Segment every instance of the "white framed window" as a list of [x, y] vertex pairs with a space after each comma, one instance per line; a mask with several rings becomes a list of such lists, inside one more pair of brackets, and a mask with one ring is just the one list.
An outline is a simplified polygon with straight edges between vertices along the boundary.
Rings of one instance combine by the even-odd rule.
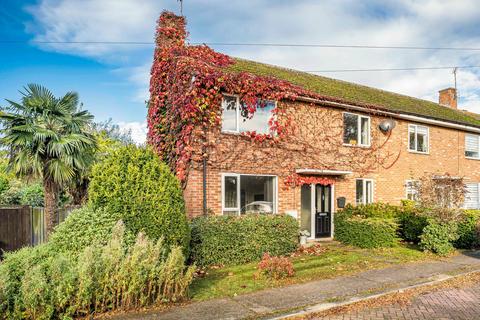
[[356, 204], [368, 204], [373, 202], [373, 180], [371, 179], [356, 179]]
[[469, 158], [480, 159], [480, 136], [478, 135], [469, 134], [465, 134], [465, 157]]
[[278, 205], [278, 181], [277, 176], [271, 175], [237, 174], [235, 173], [222, 173], [222, 213], [226, 215], [237, 215], [251, 213], [257, 213], [270, 214], [277, 213]]
[[259, 100], [257, 104], [256, 109], [253, 115], [241, 115], [242, 110], [239, 96], [229, 95], [223, 95], [222, 106], [222, 132], [233, 133], [239, 133], [251, 131], [261, 134], [270, 134], [270, 121], [274, 115], [272, 112], [276, 106], [276, 102], [274, 101]]
[[429, 153], [429, 128], [421, 125], [409, 124], [408, 129], [408, 150], [412, 152], [425, 153]]
[[343, 122], [344, 126], [343, 135], [343, 143], [347, 145], [370, 146], [370, 117], [351, 113], [343, 112]]
[[480, 190], [479, 183], [466, 183], [465, 186], [465, 193], [464, 208], [469, 209], [480, 209], [480, 197], [479, 192]]
[[417, 180], [406, 180], [405, 185], [406, 200], [418, 201], [418, 187], [419, 181]]

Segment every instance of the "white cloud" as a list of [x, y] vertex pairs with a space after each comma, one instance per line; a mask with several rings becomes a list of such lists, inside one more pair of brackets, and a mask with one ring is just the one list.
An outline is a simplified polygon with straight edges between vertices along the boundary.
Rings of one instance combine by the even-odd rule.
[[145, 122], [119, 122], [118, 124], [120, 128], [120, 130], [124, 133], [128, 133], [129, 131], [135, 143], [139, 144], [143, 144], [146, 142], [147, 128], [147, 123]]
[[[216, 42], [250, 42], [313, 43], [432, 46], [479, 46], [480, 8], [475, 0], [418, 1], [414, 0], [391, 1], [373, 0], [368, 2], [355, 0], [303, 1], [274, 2], [266, 0], [256, 0], [248, 1], [199, 0], [185, 2], [185, 11], [193, 41]], [[153, 41], [156, 20], [162, 9], [177, 10], [177, 1], [93, 0], [42, 0], [37, 6], [29, 8], [37, 23], [31, 30], [36, 40], [111, 41]], [[426, 50], [405, 51], [380, 49], [376, 50], [313, 48], [222, 47], [218, 48], [232, 55], [302, 70], [423, 67], [428, 66], [480, 65], [480, 58], [475, 52]], [[324, 75], [436, 101], [438, 90], [453, 85], [453, 77], [450, 70], [426, 70], [420, 71], [338, 73]], [[134, 54], [139, 48], [133, 46], [63, 45], [48, 45], [45, 49], [90, 57], [103, 61], [128, 61], [120, 68], [134, 87], [133, 99], [143, 102], [148, 95], [149, 70], [151, 62], [151, 54], [139, 58]], [[459, 70], [458, 80], [460, 107], [480, 113], [479, 78], [477, 70]]]

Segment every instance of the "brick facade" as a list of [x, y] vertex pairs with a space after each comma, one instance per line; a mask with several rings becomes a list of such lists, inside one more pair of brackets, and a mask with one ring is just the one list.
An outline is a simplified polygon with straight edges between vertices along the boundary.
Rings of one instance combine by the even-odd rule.
[[[464, 157], [465, 132], [459, 130], [426, 124], [421, 124], [429, 127], [429, 154], [412, 153], [408, 149], [408, 125], [416, 123], [396, 118], [396, 125], [390, 135], [382, 133], [377, 125], [386, 118], [379, 115], [370, 114], [371, 120], [371, 148], [343, 146], [343, 109], [298, 102], [279, 102], [279, 107], [284, 108], [293, 119], [293, 132], [285, 141], [273, 146], [254, 143], [241, 135], [221, 133], [219, 129], [209, 133], [208, 138], [214, 147], [208, 149], [207, 184], [207, 206], [210, 213], [222, 214], [222, 173], [255, 174], [270, 174], [278, 177], [278, 212], [283, 213], [290, 210], [300, 211], [300, 187], [287, 188], [284, 183], [285, 178], [297, 169], [306, 168], [315, 169], [348, 170], [354, 173], [341, 177], [337, 177], [334, 186], [334, 199], [345, 197], [348, 203], [355, 203], [355, 178], [368, 178], [374, 181], [373, 201], [397, 204], [406, 197], [405, 182], [410, 179], [417, 179], [426, 174], [446, 174], [464, 177], [466, 181], [480, 182], [480, 161], [468, 159]], [[189, 172], [188, 179], [184, 192], [188, 215], [192, 217], [202, 214], [203, 193], [202, 188], [203, 175], [201, 163], [194, 162]], [[363, 113], [348, 111], [357, 114]]]

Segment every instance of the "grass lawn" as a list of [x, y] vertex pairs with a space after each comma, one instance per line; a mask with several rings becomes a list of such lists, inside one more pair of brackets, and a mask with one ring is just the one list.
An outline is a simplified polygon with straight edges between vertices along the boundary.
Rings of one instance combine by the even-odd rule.
[[190, 292], [192, 300], [197, 301], [223, 297], [230, 297], [238, 294], [242, 294], [268, 288], [329, 278], [360, 272], [369, 269], [376, 269], [398, 264], [439, 258], [431, 254], [420, 251], [416, 246], [408, 245], [401, 245], [397, 247], [384, 249], [360, 249], [333, 242], [321, 244], [326, 251], [318, 255], [302, 255], [292, 258], [295, 270], [295, 276], [284, 280], [274, 281], [263, 279], [254, 279], [257, 263], [253, 263], [214, 269], [208, 269], [205, 277], [194, 279]]

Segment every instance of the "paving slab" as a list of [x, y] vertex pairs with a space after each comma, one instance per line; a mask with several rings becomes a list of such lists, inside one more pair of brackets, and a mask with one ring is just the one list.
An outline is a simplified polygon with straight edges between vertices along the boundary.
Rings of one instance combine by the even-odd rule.
[[209, 320], [218, 319], [235, 320], [255, 317], [264, 318], [271, 314], [276, 314], [336, 300], [349, 299], [364, 296], [368, 292], [374, 292], [379, 293], [402, 288], [440, 278], [448, 274], [459, 274], [474, 270], [480, 272], [480, 251], [469, 251], [447, 259], [443, 259], [439, 261], [405, 264], [382, 269], [367, 271], [348, 276], [342, 276], [337, 278], [315, 281], [278, 288], [269, 289], [230, 298], [217, 299], [201, 302], [197, 302], [175, 307], [162, 311], [153, 311], [127, 314], [114, 317], [119, 320], [123, 319], [127, 320], [148, 319], [154, 320], [187, 319]]

